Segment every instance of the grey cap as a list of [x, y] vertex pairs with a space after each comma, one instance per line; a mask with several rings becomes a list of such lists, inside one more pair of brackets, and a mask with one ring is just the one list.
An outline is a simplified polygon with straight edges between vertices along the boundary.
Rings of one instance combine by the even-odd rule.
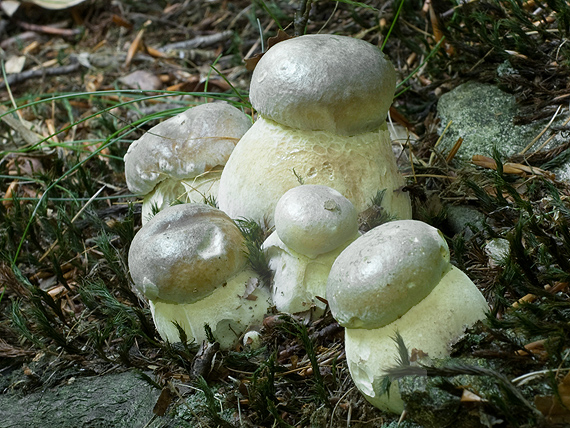
[[152, 191], [158, 183], [170, 178], [178, 180], [193, 178], [217, 166], [225, 165], [236, 144], [251, 125], [251, 119], [238, 109], [224, 102], [204, 104], [191, 108], [153, 127], [140, 138], [132, 143], [124, 158], [126, 179], [129, 190], [135, 193], [144, 195]]
[[132, 241], [128, 257], [128, 264], [135, 287], [151, 300], [158, 300], [170, 303], [193, 303], [211, 294], [215, 289], [224, 285], [227, 280], [245, 268], [247, 260], [244, 250], [244, 238], [237, 226], [224, 212], [205, 204], [179, 204], [167, 208], [157, 214], [141, 228]]
[[396, 74], [392, 64], [377, 47], [367, 42], [349, 37], [332, 35], [306, 35], [278, 43], [265, 53], [254, 70], [250, 88], [250, 97], [253, 107], [264, 117], [294, 128], [309, 130], [324, 130], [343, 135], [352, 135], [377, 129], [384, 123], [395, 92]]
[[380, 328], [396, 320], [421, 301], [430, 293], [451, 268], [449, 251], [446, 241], [437, 229], [423, 222], [412, 220], [402, 220], [386, 223], [373, 229], [356, 240], [345, 249], [335, 261], [329, 275], [326, 294], [333, 316], [343, 327], [371, 329]]
[[278, 201], [275, 211], [275, 228], [278, 236], [288, 247], [297, 252], [312, 258], [333, 250], [354, 237], [358, 230], [357, 212], [352, 203], [339, 192], [329, 187], [321, 185], [302, 185], [287, 191]]

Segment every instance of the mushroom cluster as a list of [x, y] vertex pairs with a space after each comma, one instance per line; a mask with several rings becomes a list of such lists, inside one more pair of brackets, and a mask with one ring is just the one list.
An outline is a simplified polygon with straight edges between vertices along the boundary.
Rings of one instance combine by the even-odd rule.
[[144, 196], [142, 207], [143, 224], [151, 217], [154, 209], [161, 210], [175, 201], [184, 202], [203, 202], [207, 196], [217, 197], [218, 185], [222, 170], [240, 138], [251, 126], [251, 119], [236, 108], [224, 102], [204, 104], [191, 108], [153, 127], [140, 138], [132, 143], [124, 157], [127, 186], [133, 193]]
[[[259, 347], [259, 334], [246, 332], [249, 326], [259, 324], [272, 304], [280, 311], [292, 313], [309, 311], [314, 317], [324, 310], [323, 296], [327, 298], [333, 315], [345, 329], [346, 359], [356, 386], [374, 406], [399, 413], [404, 408], [395, 382], [388, 395], [380, 393], [385, 370], [396, 363], [397, 349], [392, 337], [398, 332], [408, 345], [435, 357], [447, 356], [451, 344], [463, 334], [464, 328], [485, 317], [487, 302], [465, 274], [451, 265], [448, 247], [439, 230], [411, 219], [411, 205], [392, 152], [385, 119], [395, 91], [395, 70], [379, 49], [359, 39], [330, 35], [311, 35], [284, 41], [271, 48], [260, 60], [252, 78], [250, 99], [260, 116], [252, 127], [246, 115], [224, 103], [197, 107], [152, 129], [149, 135], [134, 143], [125, 157], [127, 181], [131, 191], [146, 195], [143, 206], [145, 221], [152, 204], [164, 209], [144, 225], [133, 240], [129, 253], [129, 266], [135, 287], [148, 299], [157, 329], [165, 341], [179, 341], [178, 325], [195, 341], [206, 340], [205, 323], [209, 325], [222, 348], [232, 348], [243, 334], [244, 346]], [[274, 275], [271, 292], [263, 287], [248, 264], [243, 235], [231, 219], [244, 218], [276, 226], [263, 245]], [[358, 231], [357, 214], [366, 210], [379, 191], [384, 191], [382, 207], [388, 215], [402, 220], [386, 223], [361, 236]], [[221, 210], [197, 203], [169, 206], [172, 201], [202, 202], [204, 195], [216, 195]]]
[[365, 211], [378, 191], [385, 189], [383, 205], [387, 213], [401, 219], [411, 218], [411, 207], [408, 195], [400, 190], [405, 182], [398, 172], [386, 123], [386, 116], [394, 95], [396, 79], [395, 69], [378, 48], [362, 40], [333, 35], [306, 35], [278, 43], [264, 54], [254, 70], [250, 90], [250, 101], [260, 116], [249, 131], [243, 136], [227, 163], [221, 177], [218, 197], [219, 207], [233, 218], [245, 217], [260, 222], [267, 221], [273, 225], [273, 214], [278, 200], [286, 191], [303, 183], [330, 186], [350, 200], [358, 212]]
[[183, 329], [189, 338], [201, 343], [207, 336], [203, 325], [208, 324], [221, 347], [226, 349], [237, 343], [241, 335], [249, 326], [260, 324], [270, 305], [269, 291], [262, 287], [258, 287], [259, 281], [257, 275], [249, 269], [242, 233], [232, 220], [222, 211], [205, 204], [179, 204], [167, 208], [157, 214], [141, 228], [132, 241], [128, 257], [128, 263], [135, 287], [148, 299], [155, 324], [162, 338], [171, 342], [181, 341], [175, 322]]
[[435, 358], [449, 355], [450, 347], [464, 332], [465, 328], [484, 318], [488, 309], [487, 302], [481, 293], [466, 275], [450, 263], [450, 255], [446, 241], [438, 230], [422, 222], [411, 220], [388, 222], [375, 228], [354, 241], [341, 253], [332, 266], [326, 287], [326, 294], [333, 316], [345, 329], [345, 349], [349, 370], [358, 389], [372, 404], [381, 409], [400, 413], [403, 409], [403, 403], [399, 395], [397, 383], [393, 383], [389, 394], [379, 394], [386, 369], [394, 366], [397, 360], [397, 348], [393, 339], [398, 331], [408, 346], [422, 351]]

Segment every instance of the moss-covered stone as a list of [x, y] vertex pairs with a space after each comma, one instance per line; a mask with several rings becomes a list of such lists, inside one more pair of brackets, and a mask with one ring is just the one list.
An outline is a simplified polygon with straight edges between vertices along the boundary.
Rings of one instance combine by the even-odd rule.
[[0, 395], [0, 425], [4, 428], [28, 428], [47, 427], [70, 428], [82, 427], [87, 428], [127, 428], [144, 427], [153, 417], [152, 410], [160, 392], [131, 372], [95, 377], [78, 378], [66, 385], [35, 392], [24, 396], [14, 393]]
[[[437, 111], [441, 121], [440, 126], [440, 133], [452, 121], [441, 142], [439, 148], [443, 153], [447, 153], [460, 137], [464, 139], [456, 158], [465, 161], [470, 161], [473, 155], [492, 156], [494, 147], [504, 157], [508, 157], [520, 152], [533, 140], [548, 122], [548, 120], [534, 122], [530, 125], [514, 125], [513, 119], [522, 112], [516, 102], [515, 96], [504, 92], [495, 86], [474, 82], [470, 82], [461, 85], [441, 97], [438, 103]], [[560, 143], [555, 137], [546, 148], [552, 148]], [[549, 135], [545, 135], [534, 146], [535, 150]]]

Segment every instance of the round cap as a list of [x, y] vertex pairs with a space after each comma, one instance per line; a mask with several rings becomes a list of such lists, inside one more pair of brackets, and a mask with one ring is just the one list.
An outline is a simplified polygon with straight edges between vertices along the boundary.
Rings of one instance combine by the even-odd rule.
[[329, 275], [326, 294], [333, 316], [343, 327], [371, 329], [380, 328], [396, 320], [421, 301], [430, 293], [451, 268], [449, 251], [446, 241], [438, 230], [422, 222], [413, 220], [401, 220], [383, 224], [373, 229], [356, 240], [341, 253], [334, 263]]
[[135, 287], [151, 300], [159, 300], [172, 303], [193, 303], [207, 296], [244, 268], [247, 262], [244, 246], [244, 238], [235, 223], [222, 211], [204, 204], [181, 204], [169, 207], [158, 213], [140, 229], [132, 241], [128, 257], [129, 268]]
[[199, 105], [164, 121], [152, 128], [140, 138], [131, 144], [124, 158], [126, 179], [129, 190], [138, 194], [148, 194], [160, 182], [169, 178], [182, 180], [195, 177], [217, 166], [224, 166], [236, 144], [251, 125], [251, 119], [238, 109], [226, 103], [220, 102]]
[[275, 229], [278, 237], [292, 250], [312, 258], [333, 250], [355, 236], [358, 230], [357, 213], [352, 203], [339, 192], [329, 187], [321, 185], [302, 185], [288, 190], [278, 201], [275, 211]]
[[250, 88], [250, 99], [253, 106], [262, 116], [291, 127], [306, 130], [323, 130], [345, 135], [352, 135], [377, 129], [384, 123], [395, 92], [396, 73], [392, 64], [377, 47], [367, 42], [349, 37], [332, 35], [305, 35], [278, 43], [265, 53], [254, 70]]

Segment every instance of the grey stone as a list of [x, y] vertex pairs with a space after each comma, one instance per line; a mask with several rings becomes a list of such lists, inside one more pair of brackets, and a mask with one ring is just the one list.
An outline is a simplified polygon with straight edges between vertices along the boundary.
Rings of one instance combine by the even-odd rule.
[[[455, 158], [461, 161], [470, 161], [473, 155], [492, 156], [495, 147], [504, 159], [521, 152], [541, 131], [550, 120], [543, 120], [527, 125], [514, 125], [513, 120], [520, 112], [520, 108], [517, 104], [514, 96], [504, 92], [495, 86], [474, 82], [470, 82], [461, 85], [440, 98], [437, 109], [440, 120], [440, 135], [448, 124], [452, 121], [439, 146], [440, 151], [446, 155], [459, 138], [463, 138], [463, 142]], [[546, 145], [545, 149], [556, 147], [562, 142], [562, 136], [557, 136]], [[533, 146], [531, 152], [539, 147], [549, 136], [547, 131]], [[553, 125], [561, 124], [562, 120], [559, 116]]]
[[78, 378], [70, 384], [52, 388], [22, 396], [14, 392], [0, 395], [0, 428], [37, 428], [41, 427], [74, 428], [80, 427], [85, 428], [131, 428], [144, 427], [153, 417], [152, 411], [160, 392], [131, 372], [95, 377]]
[[466, 239], [470, 239], [473, 235], [473, 234], [482, 229], [485, 219], [485, 215], [476, 209], [472, 207], [464, 205], [446, 205], [447, 219], [447, 223], [453, 234], [462, 234]]

